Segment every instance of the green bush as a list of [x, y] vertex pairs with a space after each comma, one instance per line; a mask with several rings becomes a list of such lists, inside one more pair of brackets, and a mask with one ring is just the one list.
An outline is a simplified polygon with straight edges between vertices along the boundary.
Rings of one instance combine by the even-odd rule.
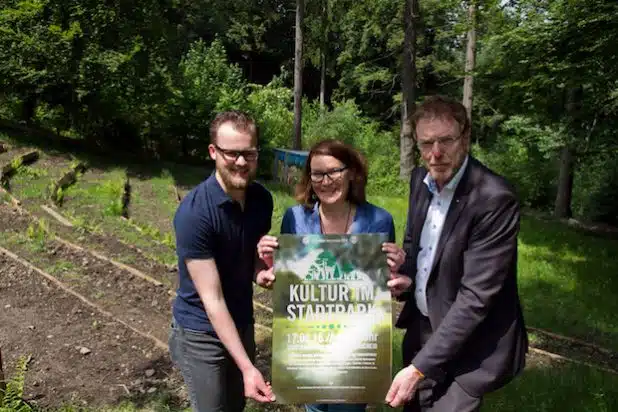
[[555, 180], [557, 172], [554, 153], [549, 142], [556, 141], [557, 137], [553, 131], [537, 126], [529, 119], [516, 116], [503, 123], [498, 139], [489, 147], [481, 147], [477, 144], [473, 145], [472, 153], [494, 171], [504, 176], [515, 186], [521, 203], [525, 206], [537, 208], [547, 208], [552, 204], [555, 194]]
[[303, 112], [303, 146], [308, 149], [314, 144], [322, 140], [331, 138], [338, 139], [355, 147], [367, 158], [369, 172], [368, 191], [375, 194], [403, 194], [406, 189], [406, 183], [399, 180], [399, 144], [397, 131], [381, 131], [379, 123], [371, 120], [364, 116], [358, 106], [351, 99], [341, 102], [334, 102], [332, 110], [322, 111], [317, 102], [306, 103]]
[[[180, 79], [174, 92], [174, 96], [169, 102], [171, 116], [168, 133], [181, 138], [181, 149], [185, 154], [206, 157], [209, 138], [209, 126], [217, 112], [232, 109], [239, 109], [245, 106], [246, 84], [239, 67], [228, 62], [225, 49], [219, 40], [215, 40], [208, 47], [203, 41], [199, 40], [191, 45], [190, 49], [179, 64]], [[172, 148], [167, 150], [177, 150]]]
[[575, 216], [584, 218], [588, 220], [603, 222], [609, 224], [618, 225], [618, 207], [615, 202], [618, 197], [618, 152], [601, 154], [592, 158], [586, 159], [579, 164], [576, 170], [573, 187], [572, 209]]

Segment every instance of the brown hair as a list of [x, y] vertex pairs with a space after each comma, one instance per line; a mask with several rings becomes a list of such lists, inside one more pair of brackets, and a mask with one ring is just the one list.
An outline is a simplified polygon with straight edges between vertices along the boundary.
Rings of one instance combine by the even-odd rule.
[[354, 177], [350, 184], [347, 197], [347, 200], [354, 204], [363, 204], [366, 200], [365, 186], [366, 187], [368, 171], [366, 161], [363, 155], [351, 146], [346, 144], [341, 141], [333, 139], [327, 139], [317, 143], [311, 148], [307, 158], [300, 182], [296, 185], [296, 200], [308, 208], [313, 208], [318, 199], [313, 189], [310, 177], [311, 169], [311, 161], [314, 156], [319, 155], [326, 155], [334, 157], [345, 165]]
[[218, 114], [211, 123], [210, 128], [210, 140], [212, 144], [216, 144], [217, 133], [221, 125], [228, 122], [232, 123], [235, 130], [245, 133], [249, 133], [257, 142], [259, 139], [259, 130], [257, 125], [253, 119], [247, 114], [243, 112], [235, 110], [223, 112]]
[[438, 95], [426, 97], [422, 103], [417, 108], [412, 117], [413, 132], [416, 139], [416, 124], [422, 119], [451, 118], [457, 122], [460, 126], [461, 134], [465, 136], [470, 133], [470, 122], [465, 107], [458, 101], [446, 96]]

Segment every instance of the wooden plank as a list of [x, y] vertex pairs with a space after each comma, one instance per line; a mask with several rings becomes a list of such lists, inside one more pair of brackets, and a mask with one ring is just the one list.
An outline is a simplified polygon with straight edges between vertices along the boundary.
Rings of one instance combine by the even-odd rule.
[[57, 212], [45, 205], [41, 205], [42, 209], [56, 220], [63, 225], [67, 227], [75, 227], [72, 223]]

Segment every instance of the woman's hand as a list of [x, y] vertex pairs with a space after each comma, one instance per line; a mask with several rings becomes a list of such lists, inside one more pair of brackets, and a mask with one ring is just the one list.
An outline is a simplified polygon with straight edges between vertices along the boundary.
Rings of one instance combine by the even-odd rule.
[[406, 254], [404, 250], [395, 244], [387, 242], [382, 244], [382, 251], [386, 253], [387, 258], [387, 262], [389, 266], [391, 273], [398, 273], [401, 266], [405, 262]]
[[278, 242], [277, 238], [273, 236], [265, 235], [258, 241], [257, 247], [258, 257], [266, 264], [268, 268], [272, 267], [274, 264], [273, 254], [275, 249], [278, 248]]

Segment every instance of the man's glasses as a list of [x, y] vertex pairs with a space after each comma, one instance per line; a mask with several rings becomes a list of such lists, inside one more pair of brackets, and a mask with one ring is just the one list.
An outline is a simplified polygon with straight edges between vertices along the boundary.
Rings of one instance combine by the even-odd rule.
[[437, 141], [439, 149], [444, 150], [450, 148], [454, 145], [456, 141], [460, 139], [461, 135], [457, 137], [447, 137], [439, 138], [434, 140], [430, 140], [424, 141], [418, 140], [417, 143], [418, 148], [423, 152], [430, 152]]
[[343, 173], [347, 168], [346, 166], [338, 168], [333, 169], [323, 172], [313, 171], [310, 173], [310, 177], [311, 181], [315, 183], [319, 183], [323, 181], [326, 175], [332, 181], [338, 180], [342, 177]]
[[236, 162], [241, 155], [247, 162], [254, 161], [258, 158], [259, 149], [242, 150], [232, 150], [224, 149], [215, 144], [214, 146], [223, 156], [226, 161], [232, 162]]

